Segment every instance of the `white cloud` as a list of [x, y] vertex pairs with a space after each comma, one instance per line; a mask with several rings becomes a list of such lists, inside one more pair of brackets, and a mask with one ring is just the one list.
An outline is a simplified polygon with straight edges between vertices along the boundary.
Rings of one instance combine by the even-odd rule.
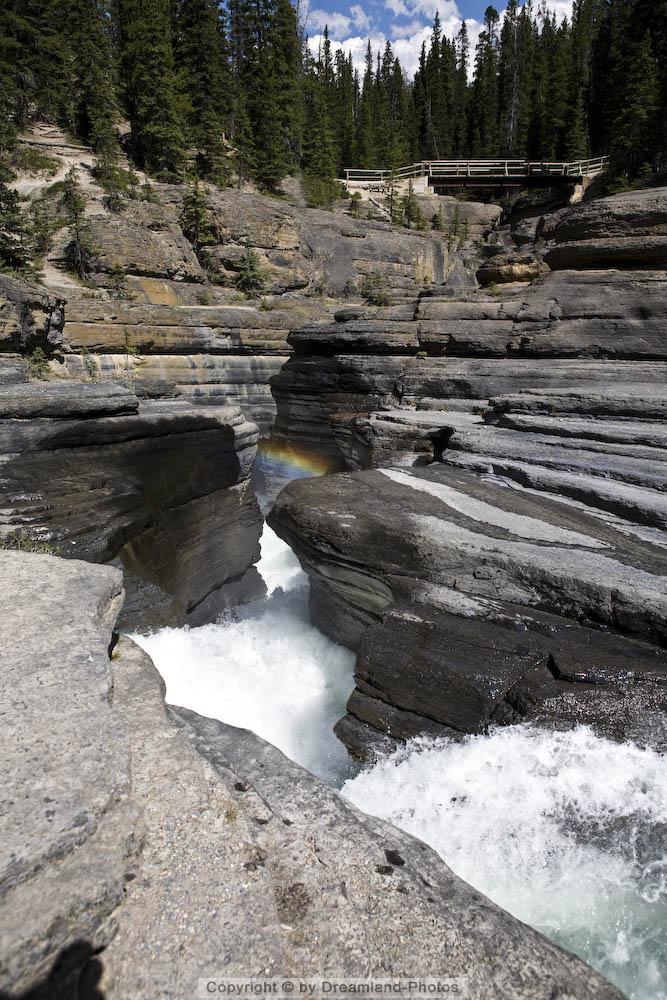
[[417, 33], [424, 28], [423, 22], [416, 18], [404, 24], [396, 22], [393, 23], [391, 27], [391, 36], [394, 38], [403, 38], [408, 37]]
[[359, 30], [362, 31], [370, 29], [371, 25], [371, 20], [364, 10], [361, 4], [355, 4], [350, 7], [351, 17], [355, 27]]
[[314, 9], [309, 11], [306, 27], [309, 29], [313, 28], [320, 31], [327, 27], [331, 38], [342, 39], [349, 33], [353, 25], [353, 18], [342, 13], [334, 11], [330, 12], [319, 9]]
[[403, 1], [404, 0], [385, 0], [384, 6], [396, 17], [409, 16], [410, 12]]
[[442, 22], [452, 19], [460, 20], [460, 13], [457, 4], [454, 0], [407, 0], [407, 6], [410, 15], [419, 15], [427, 19], [431, 23], [437, 11]]

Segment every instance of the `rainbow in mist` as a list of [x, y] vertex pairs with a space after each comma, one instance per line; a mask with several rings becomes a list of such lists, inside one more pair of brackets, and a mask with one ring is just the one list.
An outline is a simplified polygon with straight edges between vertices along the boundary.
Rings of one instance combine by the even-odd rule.
[[315, 452], [296, 447], [279, 441], [269, 439], [260, 442], [258, 453], [258, 462], [265, 475], [289, 479], [306, 478], [325, 475], [336, 471], [335, 463], [330, 457], [319, 455]]

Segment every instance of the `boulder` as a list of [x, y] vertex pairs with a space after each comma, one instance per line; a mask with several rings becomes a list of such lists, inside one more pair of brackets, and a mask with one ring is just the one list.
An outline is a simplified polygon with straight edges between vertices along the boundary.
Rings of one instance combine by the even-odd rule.
[[387, 824], [367, 816], [255, 735], [181, 709], [165, 708], [163, 684], [145, 653], [123, 636], [109, 656], [109, 642], [122, 595], [119, 571], [53, 557], [1, 552], [0, 576], [7, 612], [0, 623], [0, 654], [6, 679], [0, 709], [11, 728], [8, 752], [2, 755], [2, 787], [14, 805], [1, 813], [3, 892], [0, 902], [0, 990], [59, 998], [102, 994], [109, 1000], [190, 994], [199, 976], [302, 975], [399, 976], [466, 976], [470, 994], [483, 1000], [546, 1000], [560, 994], [588, 1000], [620, 1000], [621, 994], [578, 959], [544, 939], [459, 879], [430, 848]]
[[569, 268], [642, 268], [667, 266], [667, 187], [627, 192], [587, 202], [544, 218], [537, 229], [537, 236], [556, 244], [546, 252], [545, 260], [552, 269]]
[[204, 282], [205, 278], [203, 270], [192, 248], [178, 225], [165, 219], [158, 206], [140, 204], [133, 207], [132, 214], [126, 213], [119, 216], [95, 216], [89, 220], [90, 241], [93, 248], [92, 270], [99, 275], [102, 284], [109, 284], [109, 273], [116, 267], [121, 266], [127, 274], [165, 278], [176, 281]]
[[529, 283], [537, 279], [548, 270], [532, 253], [522, 253], [510, 252], [495, 255], [483, 262], [477, 272], [477, 279], [482, 286], [510, 283]]

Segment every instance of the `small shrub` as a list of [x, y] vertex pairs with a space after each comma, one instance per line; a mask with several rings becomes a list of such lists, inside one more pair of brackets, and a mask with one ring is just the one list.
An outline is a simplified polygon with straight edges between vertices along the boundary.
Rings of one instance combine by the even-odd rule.
[[33, 253], [38, 262], [52, 249], [54, 233], [61, 227], [61, 219], [49, 207], [45, 199], [39, 199], [32, 203], [29, 209]]
[[58, 160], [38, 149], [25, 145], [18, 145], [12, 154], [10, 162], [12, 169], [34, 175], [41, 174], [52, 176], [58, 172], [60, 164]]
[[358, 219], [360, 215], [360, 206], [362, 199], [361, 193], [357, 191], [351, 195], [349, 208], [350, 214], [353, 218]]
[[361, 293], [364, 300], [370, 304], [380, 306], [385, 306], [389, 304], [389, 297], [386, 280], [385, 276], [380, 272], [372, 272], [365, 277], [361, 288]]
[[330, 207], [335, 200], [345, 197], [346, 190], [343, 184], [338, 180], [334, 178], [322, 178], [309, 174], [305, 174], [303, 180], [304, 192], [307, 202], [310, 207]]
[[260, 267], [258, 255], [252, 247], [246, 246], [244, 256], [242, 259], [240, 268], [235, 281], [236, 288], [248, 295], [260, 291], [264, 286], [265, 282], [263, 273]]
[[124, 330], [124, 352], [127, 357], [136, 356], [140, 353], [133, 341], [131, 331], [126, 328]]
[[98, 370], [94, 360], [85, 346], [81, 347], [81, 358], [84, 371], [91, 380], [95, 380], [98, 375]]
[[132, 171], [122, 167], [118, 163], [114, 155], [103, 155], [96, 162], [92, 172], [94, 176], [105, 192], [104, 203], [108, 210], [113, 213], [118, 213], [122, 210], [124, 201], [129, 198], [134, 198], [139, 181], [138, 176]]
[[433, 214], [431, 222], [432, 228], [435, 231], [441, 232], [444, 231], [444, 221], [442, 211], [442, 206], [439, 206], [438, 211]]
[[264, 297], [261, 298], [258, 309], [261, 311], [268, 312], [273, 310], [273, 305]]
[[112, 264], [109, 274], [112, 290], [116, 296], [121, 297], [125, 295], [127, 290], [127, 270], [120, 261], [115, 260]]
[[156, 203], [158, 199], [153, 187], [147, 179], [141, 186], [139, 190], [140, 199], [149, 203]]
[[29, 378], [36, 380], [44, 380], [48, 378], [49, 374], [49, 362], [47, 356], [41, 347], [37, 347], [28, 355], [26, 360]]

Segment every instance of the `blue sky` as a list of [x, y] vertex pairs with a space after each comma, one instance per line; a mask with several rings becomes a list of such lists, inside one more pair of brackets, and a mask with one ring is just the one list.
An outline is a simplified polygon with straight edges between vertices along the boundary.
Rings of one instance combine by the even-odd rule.
[[[388, 38], [406, 71], [411, 76], [416, 68], [422, 41], [428, 39], [434, 15], [438, 11], [446, 34], [451, 36], [459, 29], [462, 19], [466, 20], [473, 51], [480, 30], [484, 11], [490, 0], [354, 0], [350, 3], [339, 0], [299, 0], [299, 13], [305, 22], [311, 48], [316, 53], [324, 26], [328, 25], [330, 36], [335, 45], [352, 54], [355, 65], [361, 69], [368, 38], [374, 50], [383, 47]], [[547, 0], [548, 5], [559, 17], [571, 14], [571, 0]], [[494, 5], [502, 12], [505, 4], [502, 0]]]

